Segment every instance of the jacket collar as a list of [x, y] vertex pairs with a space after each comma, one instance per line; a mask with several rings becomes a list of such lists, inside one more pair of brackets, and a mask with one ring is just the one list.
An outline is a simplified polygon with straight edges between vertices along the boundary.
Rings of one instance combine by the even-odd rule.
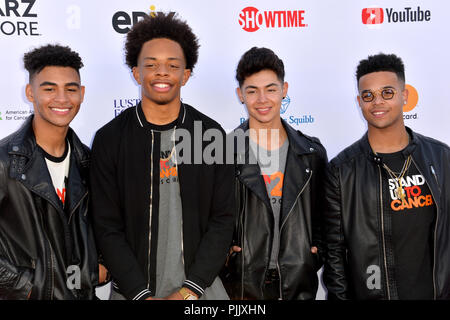
[[[23, 124], [19, 130], [13, 136], [8, 146], [8, 152], [11, 158], [10, 177], [19, 181], [30, 190], [48, 201], [63, 214], [62, 207], [54, 189], [43, 154], [37, 145], [32, 126], [33, 116], [32, 114]], [[69, 200], [69, 211], [71, 212], [73, 208], [84, 196], [87, 191], [87, 181], [82, 177], [87, 177], [87, 172], [89, 165], [89, 153], [77, 136], [70, 127], [67, 135], [71, 148], [71, 157], [69, 173], [70, 178], [66, 196]]]
[[[35, 115], [31, 115], [31, 116], [27, 118], [20, 128], [12, 137], [8, 146], [8, 153], [11, 155], [17, 155], [26, 157], [31, 158], [36, 151], [37, 147], [36, 139], [33, 131], [32, 124], [33, 119]], [[71, 143], [72, 148], [72, 152], [74, 152], [78, 161], [82, 163], [89, 161], [89, 154], [78, 137], [70, 127], [67, 134], [67, 137]]]
[[[308, 143], [307, 139], [305, 139], [303, 134], [299, 131], [296, 130], [287, 124], [285, 120], [281, 118], [282, 124], [287, 134], [287, 137], [289, 141], [289, 147], [291, 151], [298, 155], [309, 154], [313, 153], [314, 149], [312, 145]], [[246, 141], [245, 148], [238, 149], [235, 145], [235, 154], [240, 156], [246, 155], [248, 160], [249, 145]], [[248, 132], [249, 128], [249, 120], [247, 120], [236, 128], [235, 131], [240, 129], [244, 132]], [[248, 140], [248, 136], [247, 135], [245, 140]]]
[[[145, 115], [142, 108], [142, 102], [139, 102], [135, 109], [136, 119], [137, 121], [137, 125], [142, 128], [150, 128], [152, 125], [146, 120]], [[176, 121], [176, 126], [181, 128], [184, 124], [185, 126], [187, 112], [186, 111], [186, 106], [181, 101], [180, 103], [180, 111], [178, 117]], [[166, 128], [169, 129], [171, 128]]]
[[[281, 222], [286, 217], [290, 209], [293, 205], [296, 199], [298, 193], [304, 185], [308, 174], [308, 170], [300, 160], [299, 162], [299, 156], [311, 154], [315, 151], [313, 147], [304, 136], [301, 132], [297, 131], [290, 126], [282, 119], [281, 120], [286, 131], [289, 142], [289, 147], [286, 161], [285, 174], [285, 178], [283, 186], [283, 199], [281, 211]], [[237, 175], [239, 180], [251, 190], [259, 198], [264, 202], [269, 210], [271, 210], [270, 201], [267, 192], [266, 186], [262, 176], [260, 168], [258, 164], [253, 164], [248, 162], [249, 158], [249, 149], [248, 134], [245, 137], [245, 147], [235, 145], [235, 158], [237, 162]], [[240, 129], [247, 133], [249, 128], [249, 121], [247, 120], [234, 130]], [[241, 163], [245, 160], [245, 163]]]
[[[360, 141], [359, 145], [362, 151], [368, 156], [369, 160], [376, 163], [377, 164], [381, 164], [382, 162], [382, 158], [374, 153], [370, 145], [368, 138], [368, 132], [366, 131], [364, 135], [360, 140]], [[406, 130], [407, 131], [410, 138], [410, 141], [406, 148], [402, 149], [402, 154], [406, 157], [407, 157], [412, 154], [415, 150], [417, 146], [418, 142], [418, 135], [413, 131], [409, 127], [405, 126]]]

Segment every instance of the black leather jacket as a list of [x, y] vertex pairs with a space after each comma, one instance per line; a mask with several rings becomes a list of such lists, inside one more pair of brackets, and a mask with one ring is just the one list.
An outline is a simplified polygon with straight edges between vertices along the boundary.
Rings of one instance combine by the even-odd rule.
[[[31, 289], [30, 299], [92, 299], [95, 293], [94, 286], [98, 281], [98, 266], [93, 234], [87, 216], [88, 204], [87, 173], [89, 162], [89, 149], [81, 143], [71, 128], [67, 136], [71, 144], [71, 154], [69, 176], [66, 194], [66, 201], [69, 207], [68, 214], [64, 211], [54, 189], [43, 154], [37, 146], [32, 127], [32, 115], [19, 130], [0, 141], [0, 299], [26, 299]], [[79, 266], [80, 274], [79, 290], [76, 275], [78, 270], [70, 265]], [[73, 289], [69, 289], [66, 281]]]
[[[280, 297], [285, 300], [300, 299], [314, 299], [317, 293], [318, 283], [317, 271], [322, 267], [320, 235], [320, 221], [321, 205], [320, 201], [322, 181], [327, 161], [326, 151], [317, 138], [309, 137], [295, 130], [283, 121], [289, 141], [289, 146], [286, 164], [280, 219], [280, 248], [278, 260], [278, 267], [280, 275]], [[221, 275], [231, 299], [263, 299], [263, 291], [265, 275], [269, 264], [273, 235], [273, 213], [264, 181], [257, 164], [237, 164], [236, 169], [236, 186], [237, 212], [235, 224], [234, 243], [242, 248], [241, 252], [233, 254], [228, 261], [228, 269]], [[319, 246], [319, 254], [311, 254], [311, 246]], [[248, 127], [248, 121], [237, 127], [246, 131]], [[248, 144], [244, 152], [248, 157]], [[240, 157], [238, 150], [236, 158]]]
[[[327, 172], [326, 187], [327, 208], [324, 213], [324, 239], [326, 243], [326, 259], [323, 276], [329, 299], [398, 299], [397, 289], [394, 276], [393, 247], [390, 235], [390, 215], [383, 212], [381, 184], [381, 159], [372, 152], [367, 135], [344, 150], [330, 162]], [[443, 143], [413, 132], [407, 128], [411, 141], [404, 151], [405, 156], [411, 155], [413, 162], [424, 177], [432, 193], [437, 209], [436, 222], [434, 230], [434, 255], [433, 278], [435, 299], [450, 299], [450, 192], [449, 188], [450, 174], [450, 148]], [[369, 270], [369, 266], [378, 266], [381, 274], [380, 288], [367, 285], [368, 277], [374, 274], [373, 270]]]

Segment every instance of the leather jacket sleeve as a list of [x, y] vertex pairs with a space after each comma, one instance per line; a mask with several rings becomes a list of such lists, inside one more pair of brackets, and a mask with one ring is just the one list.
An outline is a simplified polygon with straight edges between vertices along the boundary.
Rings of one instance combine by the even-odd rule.
[[346, 275], [346, 248], [344, 236], [342, 229], [341, 204], [341, 193], [338, 170], [331, 163], [327, 168], [325, 180], [325, 209], [323, 215], [323, 234], [325, 245], [325, 263], [323, 275], [323, 279], [328, 291], [328, 300], [344, 299], [348, 299], [348, 283]]
[[13, 265], [2, 256], [0, 254], [0, 300], [23, 300], [27, 299], [30, 292], [31, 292], [32, 286], [31, 280], [33, 275], [32, 275], [31, 271], [24, 268], [20, 268]]

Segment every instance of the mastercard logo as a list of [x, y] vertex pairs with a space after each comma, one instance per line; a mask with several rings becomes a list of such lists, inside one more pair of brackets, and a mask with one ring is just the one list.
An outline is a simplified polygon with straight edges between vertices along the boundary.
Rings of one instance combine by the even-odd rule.
[[406, 104], [403, 107], [403, 112], [409, 112], [411, 111], [417, 106], [418, 102], [418, 93], [416, 89], [412, 86], [408, 84], [406, 84], [405, 87], [408, 91], [409, 92], [408, 96], [408, 100]]

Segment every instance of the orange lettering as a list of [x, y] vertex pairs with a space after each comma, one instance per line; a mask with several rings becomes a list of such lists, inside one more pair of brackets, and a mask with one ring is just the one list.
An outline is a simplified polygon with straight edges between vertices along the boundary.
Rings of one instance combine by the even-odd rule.
[[402, 201], [402, 209], [405, 209], [405, 207], [409, 209], [413, 208], [412, 207], [404, 198]]
[[[398, 211], [402, 209], [401, 203], [400, 200], [393, 200], [391, 203], [391, 207], [394, 211]], [[399, 204], [397, 207], [396, 204]]]
[[421, 206], [420, 203], [419, 198], [417, 197], [413, 197], [415, 198], [409, 198], [408, 200], [411, 206], [413, 206], [417, 208], [417, 207]]
[[426, 206], [425, 205], [425, 196], [421, 195], [423, 196], [419, 196], [417, 199], [418, 199], [418, 203], [420, 207]]
[[277, 172], [270, 176], [271, 180], [273, 180], [279, 177], [279, 180], [275, 187], [273, 188], [271, 192], [271, 196], [277, 197], [281, 197], [282, 196], [282, 192], [283, 180], [284, 176], [281, 172]]
[[161, 168], [160, 175], [160, 177], [161, 179], [165, 177], [169, 177], [170, 176], [170, 172], [169, 169], [167, 169]]

